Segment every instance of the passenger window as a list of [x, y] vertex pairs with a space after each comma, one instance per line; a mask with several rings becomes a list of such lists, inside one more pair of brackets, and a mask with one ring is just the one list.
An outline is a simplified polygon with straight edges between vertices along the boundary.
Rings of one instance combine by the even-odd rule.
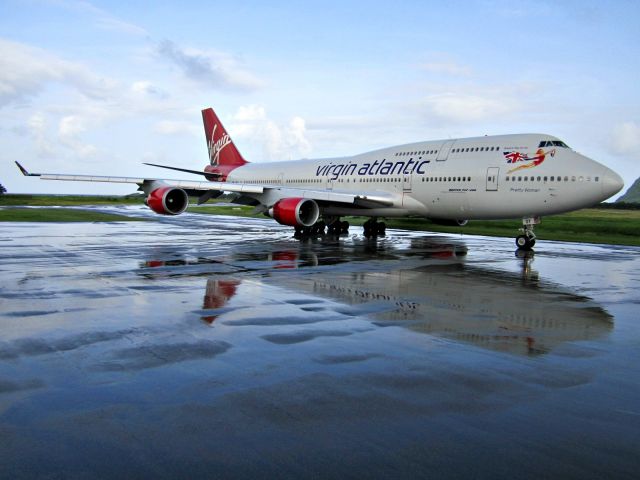
[[599, 177], [595, 176], [597, 177], [594, 178], [595, 182], [599, 182]]
[[541, 177], [539, 175], [537, 178], [537, 181], [541, 181]]

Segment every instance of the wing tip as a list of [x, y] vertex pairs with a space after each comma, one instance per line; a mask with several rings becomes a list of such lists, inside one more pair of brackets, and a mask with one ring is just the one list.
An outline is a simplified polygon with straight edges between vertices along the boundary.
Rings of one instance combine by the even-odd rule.
[[25, 167], [24, 167], [17, 161], [15, 161], [15, 163], [18, 167], [23, 175], [26, 176], [39, 176], [39, 174], [33, 174], [28, 172]]

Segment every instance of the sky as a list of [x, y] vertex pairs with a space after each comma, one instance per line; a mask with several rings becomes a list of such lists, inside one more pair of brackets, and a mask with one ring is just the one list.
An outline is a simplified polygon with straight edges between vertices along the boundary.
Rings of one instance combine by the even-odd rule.
[[188, 174], [171, 173], [141, 164], [146, 161], [200, 170], [208, 163], [200, 110], [213, 106], [244, 157], [253, 162], [350, 155], [407, 142], [497, 134], [534, 132], [555, 135], [579, 152], [614, 169], [624, 177], [627, 189], [640, 174], [640, 1], [521, 1], [513, 0], [425, 1], [346, 1], [192, 2], [36, 0], [0, 0], [0, 182], [11, 193], [75, 193], [126, 194], [135, 191], [131, 185], [52, 182], [21, 176], [13, 161], [18, 160], [33, 172], [155, 177], [189, 178]]

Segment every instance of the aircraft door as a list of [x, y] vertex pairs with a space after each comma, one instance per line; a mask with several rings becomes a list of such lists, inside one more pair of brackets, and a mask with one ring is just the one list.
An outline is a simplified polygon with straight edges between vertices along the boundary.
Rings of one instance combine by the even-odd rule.
[[486, 191], [497, 191], [498, 187], [499, 167], [490, 167], [487, 169], [486, 186]]
[[325, 177], [325, 189], [329, 190], [333, 190], [334, 179], [333, 181], [329, 176]]
[[403, 192], [411, 192], [412, 186], [412, 175], [410, 174], [403, 174], [402, 183]]
[[438, 151], [437, 158], [436, 156], [436, 161], [443, 161], [447, 160], [448, 156], [453, 144], [455, 143], [455, 140], [448, 140], [442, 145]]

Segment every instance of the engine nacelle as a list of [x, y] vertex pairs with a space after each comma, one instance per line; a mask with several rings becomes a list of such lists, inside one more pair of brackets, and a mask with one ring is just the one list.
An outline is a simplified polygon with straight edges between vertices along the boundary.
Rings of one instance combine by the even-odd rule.
[[183, 189], [167, 186], [155, 189], [150, 193], [145, 202], [153, 211], [159, 214], [170, 215], [177, 215], [183, 213], [186, 209], [188, 205], [188, 196]]
[[295, 198], [287, 198], [280, 200], [269, 209], [268, 214], [279, 223], [283, 225], [294, 226], [302, 226], [306, 227], [311, 226], [317, 222], [320, 214], [320, 210], [318, 205], [313, 199]]
[[430, 219], [430, 221], [438, 225], [449, 226], [465, 226], [468, 222], [468, 220], [464, 219]]

